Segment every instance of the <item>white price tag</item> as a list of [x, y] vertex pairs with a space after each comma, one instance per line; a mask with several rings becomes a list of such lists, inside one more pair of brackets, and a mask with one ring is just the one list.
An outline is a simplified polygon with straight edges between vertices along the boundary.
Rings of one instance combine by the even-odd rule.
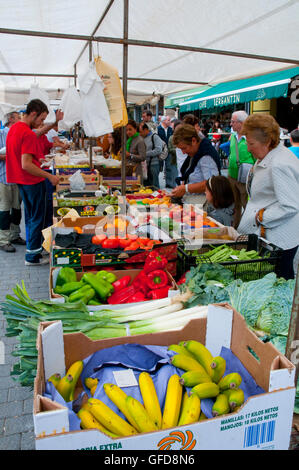
[[56, 261], [58, 265], [64, 265], [69, 264], [69, 259], [67, 256], [66, 258], [60, 257], [62, 258], [57, 258]]
[[235, 260], [239, 260], [239, 257], [236, 255], [230, 255], [231, 258]]
[[138, 383], [132, 369], [126, 369], [128, 370], [120, 371], [114, 371], [113, 373], [117, 386], [122, 387], [138, 386]]

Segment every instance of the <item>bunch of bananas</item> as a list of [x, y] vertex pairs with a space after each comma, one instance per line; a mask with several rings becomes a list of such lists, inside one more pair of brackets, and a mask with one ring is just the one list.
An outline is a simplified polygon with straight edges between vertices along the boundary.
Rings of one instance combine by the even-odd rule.
[[[205, 398], [213, 398], [212, 416], [218, 416], [237, 410], [244, 402], [244, 392], [239, 387], [242, 381], [240, 373], [230, 373], [225, 376], [226, 362], [221, 356], [213, 357], [210, 351], [200, 342], [192, 340], [170, 345], [167, 349], [176, 353], [171, 358], [171, 363], [176, 367], [185, 371], [181, 376], [174, 374], [170, 376], [165, 393], [164, 408], [162, 412], [153, 380], [148, 372], [141, 372], [139, 376], [139, 388], [143, 403], [135, 398], [126, 394], [117, 384], [109, 383], [99, 384], [98, 378], [86, 377], [84, 384], [89, 389], [91, 397], [81, 407], [77, 414], [82, 429], [98, 429], [110, 437], [114, 438], [127, 436], [190, 424], [207, 419], [201, 409], [201, 400]], [[59, 374], [55, 374], [49, 379], [67, 402], [74, 399], [75, 387], [83, 369], [83, 361], [76, 361], [68, 370], [65, 376], [61, 378]], [[102, 401], [94, 397], [95, 391], [99, 385], [103, 386], [106, 395], [122, 414], [124, 418], [114, 411]], [[184, 387], [191, 388], [191, 392], [189, 393]]]
[[180, 378], [180, 383], [186, 387], [191, 387], [190, 399], [195, 394], [199, 399], [210, 398], [215, 398], [212, 410], [213, 417], [236, 411], [244, 402], [244, 392], [239, 387], [242, 381], [240, 374], [235, 372], [224, 375], [226, 367], [226, 360], [220, 356], [213, 357], [210, 351], [200, 342], [193, 340], [188, 341], [183, 341], [178, 344], [170, 345], [168, 349], [177, 353], [171, 359], [171, 363], [175, 366], [185, 371]]

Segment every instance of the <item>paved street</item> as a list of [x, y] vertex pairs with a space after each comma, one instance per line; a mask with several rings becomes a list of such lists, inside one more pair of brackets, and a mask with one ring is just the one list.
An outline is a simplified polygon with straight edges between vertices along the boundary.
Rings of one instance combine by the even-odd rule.
[[[10, 371], [14, 362], [18, 362], [16, 357], [10, 355], [16, 343], [16, 337], [9, 338], [5, 337], [5, 319], [0, 312], [0, 450], [31, 450], [35, 448], [34, 441], [32, 409], [33, 407], [33, 391], [28, 387], [21, 387], [10, 375]], [[29, 294], [34, 300], [43, 299], [48, 299], [49, 271], [49, 265], [34, 267], [26, 267], [24, 263], [25, 251], [25, 247], [21, 246], [16, 246], [16, 253], [7, 253], [0, 251], [1, 278], [0, 285], [0, 303], [8, 293], [13, 294], [12, 288], [23, 279]], [[3, 349], [4, 344], [4, 359], [2, 353]], [[23, 226], [21, 231], [25, 232]]]

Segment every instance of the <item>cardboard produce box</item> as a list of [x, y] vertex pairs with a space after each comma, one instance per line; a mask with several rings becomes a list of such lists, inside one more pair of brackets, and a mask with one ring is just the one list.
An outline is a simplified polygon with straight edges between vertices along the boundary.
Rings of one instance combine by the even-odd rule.
[[[90, 191], [98, 189], [101, 183], [101, 179], [98, 170], [93, 170], [89, 169], [89, 170], [83, 168], [79, 170], [85, 183], [85, 190]], [[59, 183], [56, 187], [57, 192], [65, 189], [69, 189], [71, 186], [69, 179], [77, 170], [65, 169], [56, 169], [56, 175], [60, 177]]]
[[[49, 296], [50, 300], [59, 302], [64, 303], [64, 297], [54, 292], [56, 284], [57, 277], [61, 267], [50, 269], [49, 282]], [[92, 311], [97, 310], [102, 310], [107, 308], [115, 310], [116, 309], [122, 309], [139, 304], [142, 308], [143, 303], [140, 302], [136, 303], [114, 304], [105, 304], [97, 306], [87, 306], [88, 310]], [[131, 281], [133, 281], [137, 275], [141, 272], [141, 269], [133, 269], [131, 270], [114, 270], [112, 271], [118, 279], [128, 275], [131, 276]], [[175, 281], [169, 272], [166, 272], [171, 288], [169, 292], [169, 296], [175, 295], [178, 291], [178, 287]], [[77, 281], [80, 281], [85, 272], [90, 272], [95, 273], [98, 271], [82, 271], [80, 272], [76, 271]], [[145, 303], [152, 301], [150, 300]]]
[[[61, 322], [40, 323], [37, 341], [38, 357], [37, 373], [34, 386], [34, 404], [33, 413], [36, 449], [41, 450], [156, 450], [164, 450], [167, 443], [167, 450], [216, 450], [272, 449], [279, 450], [287, 450], [289, 446], [295, 394], [294, 378], [296, 368], [270, 343], [263, 343], [248, 328], [243, 317], [228, 305], [208, 305], [206, 318], [191, 320], [184, 328], [160, 333], [91, 341], [83, 333], [63, 334]], [[98, 351], [120, 345], [136, 345], [166, 346], [190, 339], [196, 340], [206, 345], [213, 356], [219, 355], [224, 347], [228, 348], [263, 392], [248, 397], [245, 402], [237, 411], [191, 424], [127, 437], [112, 438], [96, 429], [70, 431], [69, 409], [45, 396], [45, 382], [54, 372], [64, 375], [69, 366], [78, 360], [83, 360]], [[83, 389], [80, 379], [75, 394], [75, 399]]]

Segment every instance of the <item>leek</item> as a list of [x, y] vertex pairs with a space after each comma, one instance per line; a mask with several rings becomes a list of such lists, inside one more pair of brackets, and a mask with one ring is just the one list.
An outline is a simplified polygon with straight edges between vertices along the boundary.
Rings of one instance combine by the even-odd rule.
[[179, 302], [168, 306], [156, 309], [152, 309], [154, 310], [143, 313], [145, 312], [139, 310], [139, 313], [135, 314], [127, 315], [125, 315], [125, 310], [123, 316], [119, 317], [112, 315], [112, 319], [117, 320], [122, 323], [125, 322], [136, 321], [134, 320], [139, 321], [153, 318], [158, 316], [162, 316], [169, 313], [176, 312], [177, 312], [183, 309], [183, 304]]

